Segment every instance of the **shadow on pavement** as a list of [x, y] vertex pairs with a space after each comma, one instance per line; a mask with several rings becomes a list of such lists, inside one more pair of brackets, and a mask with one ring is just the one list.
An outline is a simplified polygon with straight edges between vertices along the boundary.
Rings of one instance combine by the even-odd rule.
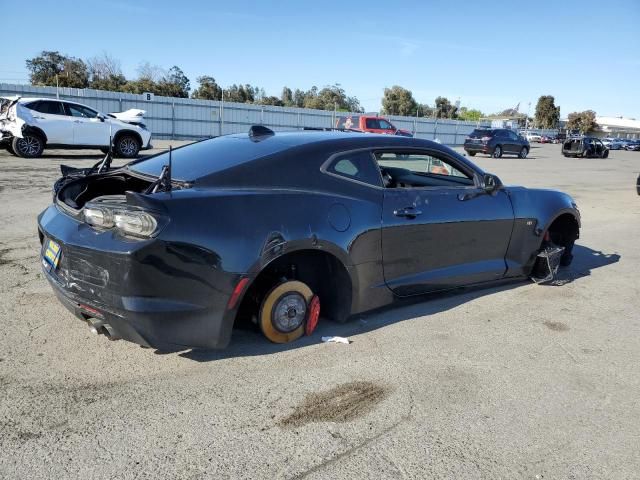
[[[233, 336], [230, 345], [224, 350], [185, 350], [179, 356], [199, 362], [206, 362], [238, 357], [266, 355], [300, 348], [320, 343], [322, 336], [336, 336], [349, 337], [365, 333], [399, 322], [430, 315], [449, 310], [469, 301], [529, 284], [530, 280], [523, 278], [517, 278], [496, 283], [491, 286], [478, 286], [456, 289], [451, 291], [428, 294], [398, 300], [392, 305], [363, 314], [354, 315], [349, 321], [343, 324], [324, 319], [320, 321], [317, 328], [311, 336], [305, 336], [298, 340], [289, 344], [274, 344], [265, 339], [257, 329], [249, 326], [234, 329]], [[577, 244], [573, 249], [574, 259], [571, 267], [560, 269], [555, 280], [547, 285], [560, 286], [582, 277], [589, 276], [592, 270], [618, 262], [621, 256], [617, 254], [606, 254]], [[172, 352], [156, 351], [157, 354], [176, 353]]]

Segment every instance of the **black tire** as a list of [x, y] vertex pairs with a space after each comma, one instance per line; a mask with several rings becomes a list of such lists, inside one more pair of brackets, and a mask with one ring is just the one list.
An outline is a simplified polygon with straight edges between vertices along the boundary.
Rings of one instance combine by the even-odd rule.
[[493, 158], [501, 158], [503, 154], [503, 151], [501, 146], [499, 145], [494, 148], [493, 155], [492, 153]]
[[140, 142], [134, 135], [128, 134], [124, 134], [116, 138], [115, 147], [115, 152], [118, 157], [125, 158], [136, 158], [140, 150], [141, 146]]
[[609, 154], [609, 150], [605, 150], [603, 153], [602, 151], [601, 158], [606, 159], [604, 158], [608, 158]]
[[476, 155], [476, 152], [467, 152], [469, 156], [473, 157], [474, 156]]
[[527, 157], [528, 153], [528, 149], [525, 147], [523, 147], [520, 152], [519, 154], [519, 158], [524, 159]]
[[6, 144], [5, 147], [7, 151], [8, 152], [13, 155], [16, 155], [15, 151], [14, 151], [12, 146], [12, 142], [10, 142]]
[[32, 133], [23, 134], [23, 137], [14, 137], [11, 144], [14, 154], [23, 158], [36, 158], [41, 156], [44, 149], [45, 143], [44, 139], [40, 135]]

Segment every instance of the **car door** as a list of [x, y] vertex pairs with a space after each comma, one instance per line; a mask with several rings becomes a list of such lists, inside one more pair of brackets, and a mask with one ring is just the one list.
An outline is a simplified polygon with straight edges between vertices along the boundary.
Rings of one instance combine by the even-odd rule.
[[516, 148], [514, 144], [514, 140], [510, 133], [512, 133], [508, 130], [501, 130], [499, 134], [501, 140], [500, 140], [503, 145], [503, 152], [506, 153], [511, 154], [515, 153]]
[[109, 146], [109, 122], [105, 121], [99, 117], [98, 112], [88, 107], [74, 103], [64, 102], [67, 113], [73, 120], [73, 144], [79, 146], [83, 145], [90, 146]]
[[55, 100], [40, 100], [25, 105], [31, 112], [35, 126], [41, 129], [46, 135], [48, 144], [56, 144], [69, 145], [73, 143], [73, 122], [67, 117], [63, 107], [62, 102]]
[[512, 131], [507, 131], [507, 134], [510, 140], [511, 148], [511, 152], [518, 155], [524, 143], [516, 133]]
[[[397, 295], [404, 296], [499, 279], [505, 275], [507, 268], [505, 257], [509, 243], [514, 219], [511, 201], [503, 189], [488, 195], [481, 187], [475, 173], [452, 156], [433, 150], [415, 152], [385, 150], [375, 152], [375, 157], [385, 179], [382, 226], [383, 271], [386, 284]], [[429, 173], [435, 163], [445, 166], [449, 174]]]

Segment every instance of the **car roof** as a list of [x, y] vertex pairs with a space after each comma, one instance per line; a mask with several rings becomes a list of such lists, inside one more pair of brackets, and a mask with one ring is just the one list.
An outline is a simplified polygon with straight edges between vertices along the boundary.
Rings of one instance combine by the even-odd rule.
[[[449, 148], [430, 140], [402, 136], [336, 131], [283, 131], [261, 136], [242, 134], [227, 135], [191, 144], [172, 150], [172, 174], [175, 179], [186, 181], [198, 181], [207, 177], [256, 162], [267, 157], [275, 156], [286, 162], [295, 161], [299, 162], [318, 153], [326, 160], [331, 154], [343, 151], [356, 150], [362, 148], [424, 148], [448, 152], [464, 163], [470, 163]], [[130, 167], [135, 171], [154, 176], [159, 175], [163, 165], [168, 164], [168, 153], [164, 153], [129, 163]], [[284, 153], [294, 150], [301, 155], [292, 157]], [[296, 157], [299, 160], [288, 160]]]
[[[49, 97], [21, 97], [18, 99], [18, 103], [31, 103], [37, 101], [57, 101], [67, 103], [84, 106], [95, 110], [93, 107], [73, 101], [64, 99], [53, 98]], [[12, 99], [15, 100], [15, 97]]]

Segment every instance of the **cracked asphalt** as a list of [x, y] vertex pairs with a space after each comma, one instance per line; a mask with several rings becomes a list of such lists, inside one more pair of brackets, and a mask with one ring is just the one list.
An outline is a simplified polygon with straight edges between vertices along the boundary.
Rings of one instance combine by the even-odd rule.
[[[640, 168], [640, 152], [614, 151], [608, 160], [562, 158], [558, 144], [533, 147], [529, 159], [474, 157], [485, 170], [498, 174], [505, 183], [562, 189], [574, 196], [582, 212], [583, 226], [573, 265], [563, 271], [555, 285], [540, 286], [526, 281], [425, 298], [356, 318], [343, 326], [322, 320], [316, 334], [288, 346], [271, 345], [253, 330], [237, 330], [227, 351], [164, 353], [91, 335], [88, 328], [58, 304], [40, 270], [36, 216], [51, 201], [51, 188], [61, 163], [87, 166], [99, 160], [98, 152], [52, 150], [37, 160], [24, 160], [0, 152], [0, 479], [45, 479], [366, 478], [439, 478], [618, 479], [639, 478], [640, 452], [640, 284], [639, 277], [640, 200], [633, 187]], [[321, 344], [322, 335], [349, 336], [351, 344]]]

